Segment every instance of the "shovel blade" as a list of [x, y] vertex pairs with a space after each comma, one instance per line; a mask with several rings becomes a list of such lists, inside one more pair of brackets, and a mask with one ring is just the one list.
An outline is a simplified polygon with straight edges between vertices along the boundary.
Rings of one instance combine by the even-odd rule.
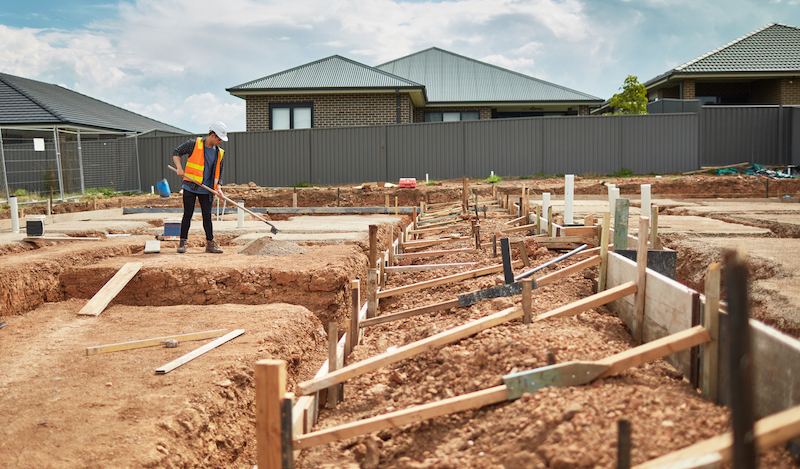
[[589, 383], [606, 370], [608, 366], [591, 362], [574, 361], [570, 362], [537, 368], [532, 370], [524, 371], [504, 376], [503, 380], [506, 385], [509, 400], [518, 399], [524, 392], [533, 393], [542, 388], [554, 386], [573, 386]]

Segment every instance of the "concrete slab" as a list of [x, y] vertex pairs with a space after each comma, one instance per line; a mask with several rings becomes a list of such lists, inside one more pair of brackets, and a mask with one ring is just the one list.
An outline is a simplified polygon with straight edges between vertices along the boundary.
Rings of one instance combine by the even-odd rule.
[[[708, 236], [712, 237], [721, 236], [745, 236], [754, 237], [769, 236], [772, 232], [768, 229], [755, 227], [734, 223], [730, 223], [707, 217], [686, 216], [659, 215], [658, 220], [658, 235], [665, 235], [680, 234], [694, 236]], [[631, 223], [632, 231], [638, 231], [638, 223], [635, 229]]]

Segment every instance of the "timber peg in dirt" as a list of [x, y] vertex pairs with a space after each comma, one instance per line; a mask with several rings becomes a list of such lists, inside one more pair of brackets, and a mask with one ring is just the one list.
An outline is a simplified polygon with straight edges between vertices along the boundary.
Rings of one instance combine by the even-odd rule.
[[[272, 224], [264, 218], [241, 205], [235, 202], [228, 197], [202, 184], [198, 184], [199, 186], [225, 200], [230, 203], [234, 206], [245, 211], [246, 212], [266, 223], [271, 227], [271, 234], [277, 234], [279, 230]], [[177, 173], [177, 169], [170, 165], [168, 165], [168, 168]]]

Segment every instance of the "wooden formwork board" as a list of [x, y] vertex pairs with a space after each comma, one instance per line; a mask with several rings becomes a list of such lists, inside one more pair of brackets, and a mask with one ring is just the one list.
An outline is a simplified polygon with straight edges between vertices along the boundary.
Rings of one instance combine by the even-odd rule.
[[[692, 326], [691, 314], [694, 290], [648, 268], [646, 275], [646, 295], [644, 309], [644, 322], [643, 341], [647, 342], [688, 329]], [[637, 270], [636, 263], [609, 250], [606, 288], [611, 288], [637, 279]], [[616, 312], [632, 331], [634, 326], [634, 296], [628, 296], [609, 304], [609, 308]], [[691, 370], [690, 352], [686, 350], [669, 356], [666, 361], [688, 376]]]
[[[751, 318], [749, 322], [753, 361], [753, 377], [755, 412], [756, 416], [762, 418], [800, 404], [800, 341]], [[692, 327], [692, 309], [693, 297], [697, 292], [648, 268], [646, 280], [645, 318], [644, 341], [648, 342]], [[729, 318], [724, 303], [721, 303], [720, 317], [718, 374], [719, 404], [730, 405], [729, 351], [728, 322]], [[635, 279], [636, 275], [636, 264], [614, 252], [609, 252], [607, 289]], [[633, 318], [633, 295], [607, 304], [630, 328]], [[691, 367], [689, 351], [683, 351], [665, 358], [668, 362], [688, 376]], [[699, 294], [701, 308], [706, 298]]]
[[[800, 341], [784, 334], [752, 318], [750, 324], [751, 349], [753, 356], [753, 375], [755, 414], [758, 419], [800, 404]], [[730, 405], [730, 396], [727, 391], [730, 387], [729, 368], [729, 344], [727, 330], [729, 317], [726, 312], [720, 311], [720, 329], [719, 394], [720, 404]]]

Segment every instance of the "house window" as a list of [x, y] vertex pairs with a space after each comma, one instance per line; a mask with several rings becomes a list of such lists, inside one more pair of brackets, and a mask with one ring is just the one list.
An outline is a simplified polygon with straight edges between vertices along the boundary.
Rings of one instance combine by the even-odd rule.
[[470, 111], [466, 112], [426, 112], [424, 116], [424, 122], [443, 122], [456, 121], [479, 120], [480, 116], [478, 111]]
[[312, 103], [285, 104], [270, 104], [270, 129], [275, 130], [312, 128]]

